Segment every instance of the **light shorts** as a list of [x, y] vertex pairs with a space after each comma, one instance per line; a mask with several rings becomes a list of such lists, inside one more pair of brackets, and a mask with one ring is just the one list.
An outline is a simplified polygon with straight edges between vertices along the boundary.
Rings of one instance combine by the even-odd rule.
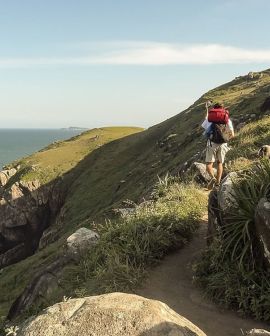
[[207, 142], [206, 153], [206, 160], [205, 158], [206, 163], [213, 163], [217, 161], [221, 163], [224, 163], [225, 158], [226, 154], [230, 149], [227, 144], [228, 143], [218, 144], [209, 141]]

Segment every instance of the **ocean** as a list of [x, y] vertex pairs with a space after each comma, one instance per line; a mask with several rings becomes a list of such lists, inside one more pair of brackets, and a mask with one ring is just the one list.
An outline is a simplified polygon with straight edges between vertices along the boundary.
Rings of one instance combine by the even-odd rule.
[[64, 140], [79, 134], [83, 131], [82, 130], [70, 129], [0, 129], [0, 170], [5, 165], [13, 161], [29, 155], [39, 150], [53, 142], [59, 140]]

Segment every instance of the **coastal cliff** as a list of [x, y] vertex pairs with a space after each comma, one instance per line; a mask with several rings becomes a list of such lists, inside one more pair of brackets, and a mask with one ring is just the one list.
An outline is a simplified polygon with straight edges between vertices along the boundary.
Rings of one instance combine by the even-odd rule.
[[[82, 296], [124, 289], [129, 291], [142, 280], [146, 268], [153, 264], [171, 250], [184, 246], [192, 234], [186, 231], [186, 226], [197, 225], [200, 217], [206, 209], [206, 196], [198, 185], [194, 186], [194, 174], [197, 182], [205, 184], [206, 180], [193, 167], [202, 167], [195, 162], [203, 160], [205, 143], [201, 128], [201, 122], [204, 116], [204, 103], [209, 99], [223, 101], [229, 106], [232, 120], [239, 134], [233, 143], [234, 147], [228, 157], [227, 173], [250, 168], [257, 159], [256, 153], [261, 146], [269, 143], [269, 117], [270, 71], [266, 70], [251, 77], [243, 76], [208, 92], [187, 109], [178, 115], [146, 130], [135, 128], [107, 128], [88, 131], [75, 138], [49, 146], [34, 155], [14, 163], [0, 175], [1, 184], [0, 193], [0, 266], [2, 270], [0, 279], [1, 297], [1, 316], [15, 318], [32, 310], [37, 311], [60, 300], [63, 295]], [[101, 240], [90, 257], [69, 258], [66, 248], [67, 238], [82, 227], [98, 233]], [[26, 308], [22, 303], [29, 288], [34, 288], [45, 274], [53, 274], [55, 281], [47, 281], [48, 286], [36, 291], [37, 295]], [[160, 237], [153, 236], [155, 224], [160, 222], [169, 238], [159, 246]], [[130, 244], [122, 245], [136, 233], [138, 240], [130, 249]], [[143, 251], [146, 246], [150, 246], [148, 251], [152, 253], [149, 260]], [[153, 224], [152, 236], [144, 237]], [[257, 210], [264, 217], [263, 203]], [[138, 241], [146, 244], [136, 251]], [[167, 225], [167, 217], [174, 220]], [[110, 245], [109, 250], [103, 249], [106, 245]], [[121, 275], [115, 280], [114, 273]], [[193, 209], [198, 209], [195, 217]], [[189, 200], [189, 204], [185, 203], [183, 199]], [[188, 189], [183, 189], [182, 182]], [[108, 251], [106, 256], [101, 251]], [[248, 132], [253, 135], [245, 137]], [[135, 221], [140, 217], [140, 223]], [[251, 132], [252, 127], [257, 130]]]

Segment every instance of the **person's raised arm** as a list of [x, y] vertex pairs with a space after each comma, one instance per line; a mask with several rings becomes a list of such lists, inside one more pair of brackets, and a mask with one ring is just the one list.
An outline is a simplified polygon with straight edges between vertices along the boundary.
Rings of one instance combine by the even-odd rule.
[[209, 103], [208, 100], [205, 104], [206, 112], [205, 119], [208, 119], [208, 113], [209, 109], [208, 111], [209, 107]]
[[228, 124], [229, 125], [230, 133], [230, 139], [234, 138], [235, 136], [234, 128], [232, 122], [230, 118]]
[[210, 107], [212, 103], [212, 102], [213, 101], [209, 100], [205, 103], [206, 113], [205, 119], [208, 119], [209, 106]]

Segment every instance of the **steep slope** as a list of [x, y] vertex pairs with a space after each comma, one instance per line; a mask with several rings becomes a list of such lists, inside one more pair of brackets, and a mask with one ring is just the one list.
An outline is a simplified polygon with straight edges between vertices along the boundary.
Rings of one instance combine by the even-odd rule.
[[[223, 102], [229, 107], [234, 124], [241, 126], [264, 115], [268, 110], [262, 110], [261, 108], [269, 96], [270, 92], [270, 70], [260, 73], [238, 78], [229, 83], [208, 92], [197, 101], [189, 108], [176, 116], [143, 132], [110, 144], [95, 154], [87, 157], [80, 168], [83, 173], [79, 175], [72, 187], [72, 192], [67, 200], [67, 221], [72, 223], [87, 219], [91, 215], [95, 215], [102, 209], [113, 206], [116, 202], [125, 198], [131, 198], [136, 201], [146, 190], [152, 186], [158, 175], [163, 175], [168, 171], [175, 172], [180, 171], [184, 163], [203, 152], [205, 141], [202, 135], [201, 123], [204, 117], [205, 111], [204, 105], [206, 100], [210, 99]], [[89, 205], [86, 211], [85, 204]], [[80, 195], [84, 195], [83, 200]]]
[[[89, 139], [97, 137], [95, 129], [90, 138], [85, 139], [84, 147], [73, 142], [67, 142], [61, 147], [67, 149], [60, 155], [58, 151], [58, 145], [53, 145], [41, 152], [16, 164], [22, 167], [10, 182], [14, 183], [18, 178], [26, 182], [38, 178], [43, 186], [50, 183], [60, 176], [66, 193], [66, 197], [55, 219], [51, 222], [47, 234], [53, 238], [44, 242], [43, 249], [31, 257], [17, 264], [4, 269], [0, 279], [0, 288], [5, 288], [6, 293], [1, 303], [1, 314], [5, 315], [10, 304], [15, 299], [32, 276], [27, 272], [30, 268], [35, 272], [55, 258], [56, 251], [60, 250], [67, 235], [82, 226], [95, 227], [102, 221], [104, 215], [110, 215], [112, 209], [118, 206], [123, 200], [130, 199], [136, 202], [148, 195], [158, 176], [162, 176], [167, 172], [177, 173], [185, 169], [192, 160], [200, 158], [203, 153], [205, 143], [200, 126], [205, 114], [204, 102], [210, 99], [223, 102], [229, 107], [234, 123], [240, 127], [242, 123], [246, 123], [260, 118], [269, 111], [266, 103], [270, 92], [270, 69], [260, 73], [240, 77], [205, 94], [190, 107], [178, 115], [162, 123], [142, 132], [132, 131], [122, 131], [120, 136], [109, 136], [102, 142], [102, 135], [99, 143]], [[93, 149], [90, 154], [84, 156], [88, 145]], [[83, 158], [80, 162], [72, 157], [78, 155]]]

